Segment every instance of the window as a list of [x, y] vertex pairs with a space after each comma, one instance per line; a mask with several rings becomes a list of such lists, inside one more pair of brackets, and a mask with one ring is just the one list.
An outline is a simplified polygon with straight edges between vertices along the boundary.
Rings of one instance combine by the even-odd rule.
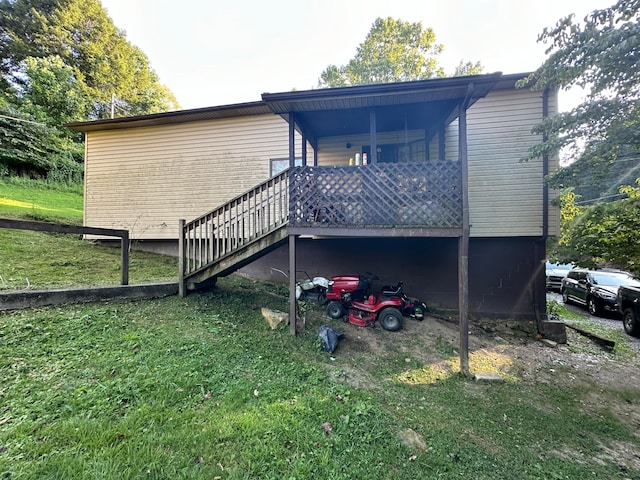
[[[274, 159], [270, 159], [270, 176], [274, 176], [283, 171], [289, 167], [289, 158], [276, 158]], [[302, 166], [302, 158], [295, 158], [295, 166]]]
[[[422, 162], [426, 161], [425, 140], [418, 140], [413, 142], [400, 144], [383, 144], [377, 146], [377, 159], [378, 163], [399, 163]], [[363, 147], [363, 153], [367, 153], [370, 160], [371, 158], [370, 144]]]

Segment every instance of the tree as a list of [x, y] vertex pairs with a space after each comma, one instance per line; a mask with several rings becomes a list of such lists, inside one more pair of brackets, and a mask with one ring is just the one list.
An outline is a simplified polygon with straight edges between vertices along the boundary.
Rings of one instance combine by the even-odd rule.
[[453, 76], [462, 76], [473, 75], [482, 73], [483, 69], [482, 65], [479, 61], [474, 63], [470, 61], [464, 62], [461, 60], [455, 70]]
[[611, 165], [617, 162], [637, 162], [640, 146], [640, 0], [620, 0], [611, 7], [594, 11], [585, 17], [583, 22], [576, 22], [573, 15], [560, 20], [553, 28], [544, 30], [538, 40], [548, 44], [548, 59], [520, 85], [532, 84], [534, 89], [582, 87], [589, 90], [584, 102], [572, 110], [547, 119], [535, 128], [534, 132], [546, 135], [546, 140], [530, 150], [527, 159], [556, 153], [565, 148], [573, 162], [550, 177], [550, 185], [559, 188], [584, 184], [584, 180], [603, 183]]
[[87, 103], [82, 86], [75, 77], [73, 69], [64, 63], [60, 57], [56, 56], [49, 57], [27, 57], [23, 63], [23, 75], [20, 82], [19, 94], [16, 101], [22, 112], [30, 115], [40, 121], [59, 127], [69, 122], [83, 120], [87, 114]]
[[0, 38], [3, 42], [0, 50], [5, 91], [20, 83], [22, 62], [29, 57], [45, 57], [58, 56], [67, 65], [73, 69], [74, 76], [82, 87], [87, 103], [87, 118], [106, 118], [110, 111], [111, 96], [115, 94], [126, 106], [126, 113], [136, 114], [153, 113], [179, 107], [173, 95], [165, 86], [161, 85], [145, 54], [127, 41], [126, 35], [115, 26], [99, 0], [0, 0]]
[[[531, 149], [525, 160], [566, 150], [572, 163], [549, 176], [549, 184], [556, 188], [572, 187], [561, 198], [561, 235], [556, 246], [552, 247], [560, 258], [587, 266], [613, 265], [640, 272], [640, 226], [638, 219], [640, 204], [637, 188], [628, 186], [639, 176], [640, 164], [640, 0], [619, 0], [609, 8], [594, 11], [577, 23], [573, 15], [560, 20], [554, 27], [543, 31], [538, 40], [548, 44], [547, 59], [540, 68], [522, 82], [521, 86], [532, 85], [534, 89], [584, 87], [588, 92], [584, 102], [572, 110], [547, 119], [534, 129], [535, 133], [544, 134], [545, 141]], [[587, 207], [577, 207], [578, 196], [575, 192], [581, 192], [587, 199], [600, 203]], [[622, 195], [630, 198], [618, 200]]]
[[[334, 87], [378, 83], [397, 82], [446, 76], [444, 70], [438, 66], [437, 57], [443, 50], [443, 45], [437, 44], [434, 31], [430, 28], [424, 29], [421, 22], [412, 23], [390, 18], [379, 18], [375, 20], [363, 43], [359, 45], [355, 56], [344, 66], [329, 65], [321, 74], [319, 81], [319, 87]], [[482, 68], [478, 61], [475, 65], [470, 62], [464, 65], [461, 63], [459, 69], [461, 73], [466, 72], [479, 73]]]
[[0, 125], [0, 171], [36, 176], [46, 176], [60, 180], [76, 180], [81, 178], [83, 150], [81, 135], [62, 126], [67, 122], [110, 117], [112, 96], [116, 97], [120, 115], [139, 115], [164, 111], [179, 107], [174, 95], [162, 84], [144, 52], [127, 41], [125, 33], [117, 28], [98, 0], [0, 0], [0, 112], [3, 116]]
[[620, 190], [630, 198], [611, 202], [605, 202], [587, 207], [579, 207], [575, 205], [576, 196], [570, 189], [561, 196], [562, 226], [561, 236], [550, 254], [565, 262], [574, 262], [584, 267], [607, 266], [621, 267], [640, 275], [640, 215], [640, 188], [628, 186]]
[[0, 75], [4, 79], [13, 72], [26, 57], [37, 56], [41, 53], [40, 44], [40, 38], [46, 23], [46, 17], [52, 15], [55, 9], [59, 7], [59, 2], [55, 0], [0, 0]]
[[79, 182], [82, 178], [82, 165], [74, 155], [79, 152], [75, 143], [67, 136], [61, 133], [59, 129], [48, 125], [24, 114], [10, 106], [0, 107], [0, 174], [6, 175], [10, 173], [34, 177], [46, 177], [52, 180], [67, 182]]

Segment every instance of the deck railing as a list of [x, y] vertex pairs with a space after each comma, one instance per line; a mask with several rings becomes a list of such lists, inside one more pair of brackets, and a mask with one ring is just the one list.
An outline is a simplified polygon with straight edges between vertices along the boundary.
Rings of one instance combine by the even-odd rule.
[[462, 200], [461, 161], [431, 161], [418, 163], [378, 164], [362, 166], [315, 167], [305, 166], [291, 169], [289, 184], [290, 192], [289, 223], [290, 227], [395, 228], [459, 228], [462, 224]]
[[185, 277], [216, 262], [243, 247], [271, 233], [287, 223], [288, 211], [288, 171], [284, 171], [250, 190], [234, 198], [218, 208], [187, 223], [181, 222], [182, 272]]
[[288, 224], [292, 227], [361, 228], [461, 228], [462, 221], [461, 167], [458, 161], [432, 161], [423, 163], [381, 164], [362, 166], [318, 167], [308, 166], [292, 168], [277, 175], [219, 207], [187, 223], [180, 221], [180, 255], [182, 279], [201, 271]]

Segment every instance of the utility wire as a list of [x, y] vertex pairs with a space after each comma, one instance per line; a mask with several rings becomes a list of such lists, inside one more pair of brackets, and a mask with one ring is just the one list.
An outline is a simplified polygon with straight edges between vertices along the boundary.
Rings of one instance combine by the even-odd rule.
[[620, 194], [615, 194], [586, 200], [577, 202], [575, 202], [575, 205], [583, 205], [596, 202], [602, 200], [613, 198], [622, 197], [628, 197], [628, 195], [624, 193], [618, 193]]
[[46, 124], [39, 122], [32, 121], [24, 119], [9, 116], [0, 114], [0, 118], [4, 118], [13, 120], [21, 122], [33, 124], [41, 126], [46, 126]]

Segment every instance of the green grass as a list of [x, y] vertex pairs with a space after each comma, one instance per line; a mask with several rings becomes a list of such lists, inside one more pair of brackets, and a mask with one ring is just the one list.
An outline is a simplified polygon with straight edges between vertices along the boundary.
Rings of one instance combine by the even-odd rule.
[[[35, 232], [22, 230], [0, 229], [0, 249], [2, 256], [0, 267], [0, 290], [42, 289], [79, 286], [115, 285], [120, 283], [121, 271], [120, 249], [101, 246], [81, 239], [78, 235]], [[26, 179], [12, 178], [0, 180], [0, 217], [25, 219], [75, 224], [82, 224], [82, 187], [77, 185], [59, 185]], [[130, 284], [171, 281], [177, 281], [178, 272], [177, 259], [170, 257], [131, 250], [130, 254], [129, 279]]]
[[[587, 313], [579, 313], [573, 310], [569, 309], [563, 304], [556, 301], [547, 301], [547, 310], [548, 314], [552, 314], [569, 323], [589, 332], [615, 342], [615, 346], [613, 347], [613, 351], [622, 358], [627, 358], [636, 355], [629, 345], [628, 337], [622, 330], [618, 331], [612, 329], [600, 323], [594, 321], [590, 319]], [[599, 347], [595, 343], [592, 347], [592, 351], [596, 351]]]
[[[0, 478], [59, 478], [284, 479], [331, 478], [422, 479], [426, 478], [527, 479], [638, 478], [640, 470], [629, 467], [622, 471], [615, 459], [602, 456], [603, 447], [639, 443], [633, 426], [604, 407], [585, 409], [584, 404], [596, 394], [603, 406], [618, 401], [638, 410], [640, 395], [611, 386], [606, 390], [587, 381], [563, 384], [525, 382], [513, 371], [502, 385], [475, 384], [452, 372], [427, 380], [409, 374], [455, 361], [444, 337], [433, 341], [429, 363], [406, 350], [419, 346], [403, 335], [343, 325], [348, 337], [333, 356], [320, 351], [316, 333], [320, 324], [329, 321], [319, 312], [310, 312], [305, 334], [292, 338], [287, 326], [270, 331], [258, 308], [287, 309], [285, 288], [231, 277], [220, 281], [214, 292], [144, 302], [74, 306], [18, 312], [0, 316]], [[410, 428], [424, 438], [425, 448], [404, 446], [399, 433]], [[384, 348], [372, 354], [356, 336], [368, 334], [376, 342], [384, 342]], [[434, 328], [425, 321], [420, 328]]]
[[83, 194], [81, 185], [69, 185], [51, 184], [40, 181], [18, 178], [1, 178], [0, 183], [0, 217], [9, 218], [27, 218], [42, 221], [55, 221], [61, 223], [81, 224], [83, 216]]
[[[101, 246], [81, 239], [77, 235], [57, 234], [6, 229], [0, 229], [0, 249], [3, 253], [3, 261], [0, 265], [0, 290], [41, 289], [81, 286], [116, 285], [120, 283], [121, 269], [120, 249]], [[129, 284], [169, 281], [177, 281], [178, 269], [177, 258], [132, 250], [130, 254], [129, 269]]]

